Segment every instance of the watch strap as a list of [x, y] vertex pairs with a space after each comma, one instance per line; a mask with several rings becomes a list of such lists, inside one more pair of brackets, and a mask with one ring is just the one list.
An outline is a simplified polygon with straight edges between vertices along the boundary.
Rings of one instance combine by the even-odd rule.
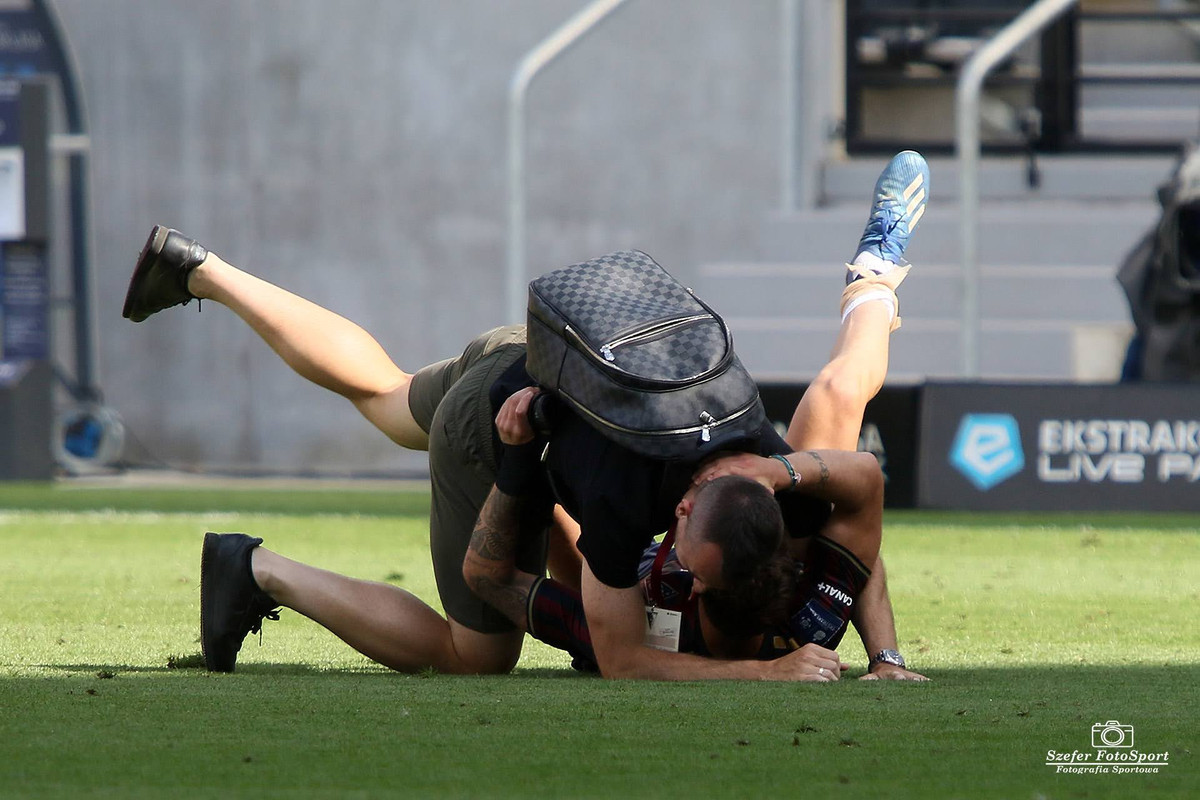
[[876, 664], [885, 663], [893, 665], [902, 668], [906, 668], [906, 663], [903, 657], [897, 650], [891, 649], [884, 649], [875, 654], [870, 660], [869, 668], [873, 668]]

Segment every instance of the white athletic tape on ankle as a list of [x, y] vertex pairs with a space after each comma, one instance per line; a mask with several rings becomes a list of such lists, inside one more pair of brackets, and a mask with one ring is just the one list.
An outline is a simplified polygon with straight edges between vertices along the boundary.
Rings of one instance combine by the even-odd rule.
[[889, 321], [894, 320], [896, 316], [896, 302], [894, 293], [886, 289], [866, 293], [854, 298], [843, 308], [841, 319], [843, 323], [851, 312], [865, 303], [873, 301], [880, 301], [887, 305], [889, 312]]
[[[903, 281], [912, 267], [905, 265], [895, 268], [882, 275], [871, 274], [855, 280], [846, 286], [842, 294], [840, 303], [843, 323], [851, 310], [864, 302], [871, 300], [890, 301], [891, 332], [901, 327], [901, 319], [898, 313], [899, 301], [895, 293], [896, 289]], [[854, 271], [854, 266], [846, 265], [849, 270]]]

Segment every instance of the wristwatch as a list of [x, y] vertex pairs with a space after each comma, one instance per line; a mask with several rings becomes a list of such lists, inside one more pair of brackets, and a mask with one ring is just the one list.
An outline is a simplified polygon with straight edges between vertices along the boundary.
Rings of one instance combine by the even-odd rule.
[[869, 669], [880, 663], [887, 663], [902, 668], [906, 668], [906, 661], [898, 651], [891, 649], [883, 649], [870, 659]]

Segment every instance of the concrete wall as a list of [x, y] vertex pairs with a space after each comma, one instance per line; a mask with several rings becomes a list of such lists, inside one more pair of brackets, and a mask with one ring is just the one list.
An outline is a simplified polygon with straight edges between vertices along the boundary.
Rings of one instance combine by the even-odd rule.
[[[93, 136], [92, 185], [100, 383], [138, 441], [128, 456], [179, 465], [325, 471], [394, 470], [413, 464], [341, 400], [298, 379], [231, 313], [215, 304], [171, 310], [137, 326], [120, 319], [120, 306], [134, 259], [153, 223], [177, 226], [226, 258], [364, 324], [406, 370], [456, 352], [472, 334], [504, 320], [506, 91], [520, 56], [585, 4], [582, 0], [203, 0], [56, 0], [82, 71]], [[756, 256], [758, 223], [778, 198], [781, 130], [779, 0], [634, 0], [533, 86], [530, 107], [530, 268], [539, 271], [625, 246], [643, 248], [688, 280], [703, 262]]]

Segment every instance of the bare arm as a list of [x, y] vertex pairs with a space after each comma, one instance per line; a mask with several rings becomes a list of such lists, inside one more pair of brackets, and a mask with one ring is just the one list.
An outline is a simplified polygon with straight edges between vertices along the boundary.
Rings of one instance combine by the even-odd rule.
[[[507, 494], [498, 487], [493, 486], [480, 512], [463, 562], [463, 578], [474, 593], [502, 613], [521, 630], [528, 632], [527, 607], [530, 589], [537, 576], [516, 569], [516, 555], [526, 501], [518, 496]], [[494, 422], [503, 445], [517, 447], [530, 443], [535, 436], [527, 417], [529, 405], [538, 390], [532, 387], [518, 391], [505, 400]]]
[[[668, 680], [726, 679], [836, 681], [841, 665], [836, 653], [813, 644], [776, 662], [744, 661], [724, 661], [693, 655], [664, 652], [644, 645], [645, 611], [641, 588], [615, 589], [600, 582], [585, 565], [583, 569], [583, 598], [597, 660], [604, 677]], [[493, 488], [482, 510], [464, 561], [464, 577], [474, 592], [497, 609], [522, 630], [527, 630], [526, 606], [535, 576], [517, 569], [514, 560], [521, 501]]]
[[[862, 640], [869, 659], [883, 650], [898, 650], [898, 642], [883, 560], [878, 558], [867, 585], [857, 601], [852, 621]], [[895, 665], [881, 662], [872, 666], [865, 679], [920, 680], [928, 680], [923, 675]]]
[[789, 472], [779, 459], [743, 453], [723, 456], [706, 463], [697, 472], [693, 482], [699, 484], [723, 475], [739, 475], [756, 480], [775, 491], [793, 491], [827, 501], [833, 505], [832, 515], [820, 533], [852, 551], [865, 564], [874, 564], [877, 559], [882, 533], [883, 477], [877, 461], [870, 453], [833, 450], [811, 450], [786, 456], [800, 480], [794, 485]]
[[465, 581], [478, 596], [501, 612], [521, 630], [527, 631], [526, 609], [530, 588], [536, 576], [516, 569], [515, 560], [522, 506], [522, 499], [506, 495], [494, 486], [481, 511], [464, 559], [463, 572]]
[[[834, 460], [838, 451], [805, 451], [788, 457], [802, 477], [796, 488], [800, 492], [807, 481], [807, 492], [834, 503], [834, 513], [822, 534], [845, 542], [847, 537], [852, 537], [861, 543], [869, 539], [868, 532], [877, 528], [881, 537], [883, 484], [869, 474], [874, 457], [864, 453], [857, 454], [864, 464], [861, 469], [851, 470]], [[882, 558], [876, 555], [869, 580], [856, 601], [852, 621], [862, 640], [869, 660], [884, 650], [899, 650], [893, 611], [888, 591], [886, 569]], [[866, 677], [899, 680], [927, 680], [923, 675], [885, 662], [873, 664]], [[830, 462], [838, 464], [836, 477]]]
[[898, 650], [898, 645], [893, 614], [887, 589], [885, 569], [882, 558], [878, 558], [874, 566], [871, 577], [856, 603], [853, 621], [869, 658], [885, 649]]
[[583, 570], [583, 599], [598, 665], [603, 676], [609, 678], [667, 680], [716, 680], [720, 679], [828, 681], [838, 679], [841, 665], [836, 653], [816, 645], [809, 645], [783, 658], [773, 661], [729, 661], [659, 650], [644, 645], [645, 623], [644, 602], [639, 587], [620, 589], [607, 586], [597, 579], [585, 563]]
[[[854, 511], [881, 502], [882, 476], [876, 459], [870, 453], [836, 450], [811, 450], [795, 452], [786, 456], [799, 478], [793, 491], [825, 500], [847, 511]], [[791, 475], [779, 459], [746, 453], [725, 455], [707, 462], [697, 470], [692, 482], [697, 485], [724, 475], [738, 475], [756, 480], [776, 492], [793, 490]]]

